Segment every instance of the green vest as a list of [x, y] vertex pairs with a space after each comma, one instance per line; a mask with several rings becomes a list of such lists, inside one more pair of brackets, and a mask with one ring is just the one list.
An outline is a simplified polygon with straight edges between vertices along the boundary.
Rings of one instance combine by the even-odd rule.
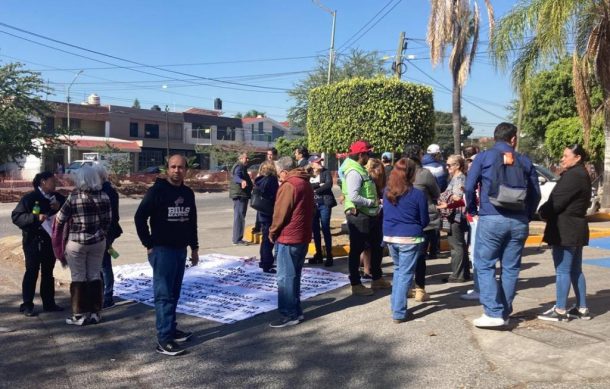
[[[359, 190], [359, 195], [365, 198], [373, 201], [377, 200], [377, 192], [375, 184], [370, 177], [364, 167], [357, 162], [349, 158], [344, 163], [343, 173], [346, 177], [349, 171], [354, 170], [360, 174], [363, 180], [363, 183]], [[345, 211], [355, 208], [360, 212], [373, 217], [379, 213], [378, 206], [367, 207], [365, 206], [355, 206], [352, 201], [348, 199], [347, 179], [342, 180], [342, 190], [344, 197], [344, 207]]]

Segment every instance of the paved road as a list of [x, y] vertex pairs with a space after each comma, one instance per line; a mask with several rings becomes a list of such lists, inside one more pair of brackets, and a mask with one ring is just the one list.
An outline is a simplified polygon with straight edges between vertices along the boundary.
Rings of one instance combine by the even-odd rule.
[[[267, 323], [277, 317], [277, 312], [270, 312], [229, 326], [179, 314], [180, 325], [195, 332], [195, 339], [189, 343], [189, 354], [172, 359], [155, 353], [154, 311], [149, 307], [127, 302], [105, 312], [101, 325], [76, 328], [62, 324], [66, 313], [42, 313], [34, 318], [26, 318], [16, 312], [19, 301], [21, 270], [19, 264], [5, 264], [0, 276], [0, 388], [44, 387], [59, 388], [107, 387], [165, 388], [169, 387], [320, 388], [395, 388], [418, 387], [441, 388], [535, 388], [610, 387], [610, 359], [609, 268], [585, 265], [590, 307], [595, 316], [592, 321], [551, 324], [537, 321], [534, 315], [552, 305], [554, 298], [554, 276], [550, 251], [528, 248], [525, 254], [512, 326], [506, 331], [479, 330], [473, 327], [470, 321], [482, 312], [477, 303], [460, 301], [457, 296], [470, 285], [442, 284], [439, 280], [448, 274], [448, 259], [440, 259], [429, 262], [428, 288], [432, 301], [417, 304], [409, 300], [413, 321], [397, 325], [390, 320], [388, 292], [365, 298], [351, 297], [347, 286], [304, 302], [306, 321], [298, 326], [282, 329], [270, 329]], [[198, 195], [200, 235], [204, 250], [230, 254], [255, 255], [258, 247], [234, 247], [230, 245], [231, 207], [225, 194]], [[122, 255], [116, 263], [143, 262], [142, 249], [136, 238], [127, 209], [134, 209], [136, 201], [123, 200], [122, 212], [126, 233], [116, 245]], [[610, 257], [610, 251], [586, 248], [585, 258]], [[65, 286], [58, 290], [58, 303], [68, 306], [68, 294]], [[338, 259], [335, 270], [346, 272], [346, 260]], [[392, 273], [386, 257], [384, 271]]]

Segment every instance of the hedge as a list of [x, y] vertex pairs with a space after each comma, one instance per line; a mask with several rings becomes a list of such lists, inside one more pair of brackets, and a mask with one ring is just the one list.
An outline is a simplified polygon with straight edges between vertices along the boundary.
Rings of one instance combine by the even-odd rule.
[[387, 78], [375, 78], [371, 79], [356, 78], [316, 88], [310, 92], [307, 125], [309, 149], [321, 152], [344, 152], [348, 150], [351, 143], [360, 139], [366, 140], [372, 144], [377, 152], [387, 151], [402, 152], [404, 144], [415, 143], [423, 146], [431, 142], [434, 137], [434, 116], [433, 93], [430, 87]]

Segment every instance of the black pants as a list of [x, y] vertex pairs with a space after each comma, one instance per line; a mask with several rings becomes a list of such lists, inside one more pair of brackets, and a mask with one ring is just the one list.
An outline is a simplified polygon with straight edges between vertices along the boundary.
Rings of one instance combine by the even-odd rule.
[[424, 241], [420, 246], [420, 252], [417, 260], [415, 272], [415, 287], [425, 289], [425, 281], [427, 265], [426, 264], [427, 254], [427, 250], [429, 243], [430, 245], [431, 240], [435, 238], [438, 231], [436, 228], [431, 230], [425, 230], [423, 235]]
[[469, 260], [465, 238], [465, 233], [468, 227], [464, 220], [461, 222], [456, 222], [450, 223], [450, 230], [447, 238], [451, 249], [451, 265], [452, 275], [449, 277], [454, 280], [466, 280], [470, 279], [470, 269]]
[[382, 277], [381, 265], [382, 259], [382, 250], [381, 243], [383, 238], [382, 231], [381, 220], [379, 216], [372, 217], [361, 213], [355, 215], [347, 214], [347, 221], [349, 233], [350, 249], [348, 260], [349, 272], [349, 276], [351, 285], [356, 285], [361, 284], [361, 280], [359, 271], [360, 259], [360, 255], [366, 248], [370, 248], [371, 252], [371, 274], [374, 281]]
[[55, 304], [54, 293], [55, 295], [53, 272], [55, 264], [55, 257], [52, 248], [50, 239], [35, 237], [29, 242], [23, 245], [23, 249], [25, 256], [25, 272], [22, 283], [23, 306], [33, 307], [33, 303], [39, 271], [41, 275], [40, 290], [40, 296], [43, 303], [43, 307], [53, 307]]

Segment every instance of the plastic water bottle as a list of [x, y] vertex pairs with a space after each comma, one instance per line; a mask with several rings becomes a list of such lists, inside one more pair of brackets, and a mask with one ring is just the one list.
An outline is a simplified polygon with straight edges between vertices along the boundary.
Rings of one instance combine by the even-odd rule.
[[107, 251], [110, 256], [114, 259], [118, 258], [119, 257], [119, 253], [111, 246], [110, 246]]
[[39, 201], [36, 201], [34, 206], [32, 210], [32, 214], [36, 215], [40, 215], [41, 211], [40, 204], [39, 206]]

